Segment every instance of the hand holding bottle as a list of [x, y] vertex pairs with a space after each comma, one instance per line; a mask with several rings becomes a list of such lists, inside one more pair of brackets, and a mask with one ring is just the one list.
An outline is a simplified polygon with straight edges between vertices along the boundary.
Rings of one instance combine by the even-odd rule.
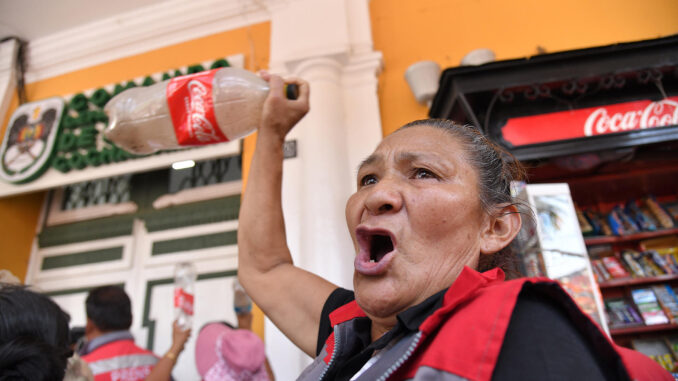
[[174, 321], [172, 327], [172, 345], [170, 350], [174, 355], [178, 356], [185, 348], [186, 343], [190, 337], [192, 331], [190, 328], [186, 329], [181, 327], [178, 322], [179, 321]]
[[[274, 75], [264, 71], [260, 73], [261, 78], [268, 82], [270, 90], [266, 99], [263, 105], [263, 110], [261, 122], [259, 129], [260, 136], [270, 134], [283, 142], [285, 137], [296, 123], [300, 121], [309, 111], [309, 99], [310, 91], [309, 84], [305, 81], [299, 78], [292, 77], [284, 80], [278, 75]], [[288, 99], [285, 95], [285, 83], [290, 84], [294, 84], [298, 86], [298, 95], [297, 99]]]

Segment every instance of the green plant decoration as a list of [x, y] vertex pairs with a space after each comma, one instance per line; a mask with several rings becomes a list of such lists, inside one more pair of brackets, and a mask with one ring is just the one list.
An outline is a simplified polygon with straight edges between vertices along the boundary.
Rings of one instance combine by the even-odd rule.
[[63, 125], [62, 125], [64, 129], [72, 129], [78, 126], [75, 118], [73, 116], [69, 115], [65, 115], [62, 120]]
[[193, 74], [205, 71], [205, 69], [202, 65], [198, 64], [197, 65], [193, 65], [188, 67], [187, 72], [187, 74]]
[[229, 67], [231, 66], [229, 62], [225, 59], [219, 59], [212, 63], [212, 64], [209, 69], [213, 69], [225, 67]]
[[156, 83], [154, 79], [152, 77], [148, 76], [146, 76], [143, 81], [142, 84], [142, 86], [150, 86]]
[[114, 96], [125, 90], [125, 88], [120, 84], [116, 84], [114, 88], [114, 92], [113, 94]]
[[98, 88], [92, 95], [90, 99], [90, 102], [100, 108], [103, 108], [108, 101], [109, 101], [111, 97], [109, 93], [104, 89], [102, 88]]
[[69, 157], [68, 161], [72, 168], [81, 169], [86, 168], [87, 164], [85, 157], [78, 152], [76, 150], [75, 152], [71, 152], [70, 159]]
[[73, 133], [69, 132], [64, 132], [58, 137], [57, 148], [58, 152], [69, 152], [74, 150], [77, 148], [76, 145], [77, 138]]
[[84, 148], [89, 149], [96, 148], [96, 138], [98, 131], [93, 125], [85, 128], [80, 128], [80, 133], [77, 138], [76, 146], [79, 148]]
[[68, 160], [62, 155], [58, 155], [54, 157], [52, 165], [55, 169], [63, 173], [67, 173], [68, 172], [72, 169], [68, 162]]
[[85, 157], [85, 159], [88, 165], [91, 166], [97, 167], [102, 164], [102, 162], [101, 153], [95, 149], [93, 149], [88, 151]]
[[84, 111], [88, 109], [88, 101], [87, 96], [86, 98], [84, 94], [81, 93], [77, 94], [72, 98], [70, 102], [69, 107], [79, 112], [80, 112]]

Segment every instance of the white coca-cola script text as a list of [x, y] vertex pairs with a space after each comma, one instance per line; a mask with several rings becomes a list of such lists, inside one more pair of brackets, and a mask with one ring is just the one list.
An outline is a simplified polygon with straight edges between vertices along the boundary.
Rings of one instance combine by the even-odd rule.
[[598, 108], [589, 115], [585, 123], [584, 130], [586, 136], [590, 136], [638, 129], [642, 129], [674, 125], [678, 125], [678, 102], [668, 99], [657, 102], [651, 102], [645, 109], [639, 110], [631, 110], [609, 114], [607, 109], [603, 107]]
[[194, 137], [200, 142], [207, 143], [218, 142], [222, 140], [217, 134], [215, 127], [206, 117], [208, 104], [212, 94], [201, 81], [191, 80], [188, 84], [188, 88], [190, 96], [190, 110], [188, 116], [188, 128], [190, 135]]

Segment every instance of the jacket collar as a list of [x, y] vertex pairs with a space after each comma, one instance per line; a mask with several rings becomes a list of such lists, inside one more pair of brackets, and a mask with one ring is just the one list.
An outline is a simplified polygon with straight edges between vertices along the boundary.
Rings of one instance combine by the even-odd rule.
[[443, 306], [437, 310], [420, 326], [420, 330], [426, 334], [428, 334], [441, 324], [445, 317], [448, 315], [463, 302], [472, 298], [475, 294], [479, 290], [492, 285], [502, 283], [505, 279], [505, 273], [499, 268], [494, 268], [485, 272], [480, 273], [466, 266], [445, 294], [444, 299]]
[[134, 338], [130, 332], [126, 330], [122, 330], [116, 331], [109, 332], [95, 338], [90, 341], [86, 342], [79, 354], [82, 356], [88, 354], [92, 352], [96, 349], [104, 345], [115, 341], [126, 340], [134, 340]]

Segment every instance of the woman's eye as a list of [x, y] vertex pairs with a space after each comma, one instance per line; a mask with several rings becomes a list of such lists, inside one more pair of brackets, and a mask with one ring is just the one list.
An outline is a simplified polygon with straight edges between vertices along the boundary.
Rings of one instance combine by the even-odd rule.
[[426, 169], [422, 168], [416, 168], [414, 172], [414, 178], [419, 179], [432, 178], [436, 178], [435, 174], [432, 172]]
[[377, 183], [377, 178], [373, 175], [365, 175], [367, 176], [363, 176], [360, 180], [360, 186], [365, 186], [375, 184]]

